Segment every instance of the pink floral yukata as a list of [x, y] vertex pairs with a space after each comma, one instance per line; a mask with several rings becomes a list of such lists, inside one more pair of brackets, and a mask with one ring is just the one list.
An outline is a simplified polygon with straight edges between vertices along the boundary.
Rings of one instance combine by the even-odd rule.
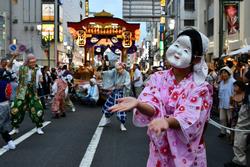
[[64, 102], [66, 97], [65, 96], [65, 89], [67, 88], [68, 84], [61, 79], [56, 79], [55, 81], [57, 84], [57, 91], [53, 99], [53, 102], [51, 108], [52, 112], [56, 113], [60, 111], [61, 112], [65, 112], [64, 107], [65, 102]]
[[192, 73], [189, 75], [179, 83], [177, 83], [173, 74], [172, 69], [166, 71], [158, 72], [150, 77], [150, 79], [147, 83], [145, 88], [138, 98], [139, 100], [148, 104], [155, 108], [155, 115], [152, 117], [148, 117], [142, 114], [135, 109], [133, 121], [136, 126], [145, 126], [152, 120], [158, 117], [173, 117], [178, 120], [178, 121], [182, 129], [169, 129], [160, 136], [157, 137], [154, 133], [148, 131], [148, 135], [150, 139], [150, 152], [147, 164], [147, 167], [207, 167], [206, 152], [203, 140], [203, 135], [204, 127], [209, 118], [212, 101], [212, 90], [210, 85], [206, 82], [198, 85], [194, 82]]

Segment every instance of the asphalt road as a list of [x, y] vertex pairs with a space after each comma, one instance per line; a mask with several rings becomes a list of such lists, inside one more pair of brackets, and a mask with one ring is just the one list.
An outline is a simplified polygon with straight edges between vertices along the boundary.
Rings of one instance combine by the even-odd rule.
[[[17, 145], [16, 150], [7, 152], [0, 156], [0, 167], [79, 167], [80, 164], [91, 140], [97, 128], [99, 122], [102, 116], [100, 106], [90, 107], [76, 104], [77, 110], [75, 113], [69, 111], [66, 118], [62, 118], [55, 120], [51, 118], [51, 114], [48, 109], [45, 115], [45, 121], [52, 121], [44, 129], [45, 134], [41, 136], [35, 133]], [[137, 128], [132, 125], [131, 121], [132, 113], [129, 113], [126, 125], [128, 131], [122, 133], [119, 128], [119, 123], [114, 114], [110, 126], [104, 128], [98, 146], [94, 155], [91, 167], [145, 167], [148, 155], [148, 139], [145, 128]], [[219, 139], [217, 136], [220, 130], [210, 125], [206, 132], [206, 140], [208, 163], [208, 167], [223, 167], [223, 163], [231, 160], [233, 154], [232, 151], [232, 147], [226, 139]], [[25, 119], [20, 128], [20, 133], [13, 136], [14, 140], [18, 138], [31, 130], [34, 126], [29, 118], [27, 114]], [[0, 139], [0, 147], [4, 145], [3, 139]]]

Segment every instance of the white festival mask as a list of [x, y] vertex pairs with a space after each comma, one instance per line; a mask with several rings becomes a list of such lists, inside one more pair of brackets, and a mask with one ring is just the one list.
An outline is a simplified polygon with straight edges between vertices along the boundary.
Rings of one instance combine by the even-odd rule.
[[186, 68], [190, 66], [191, 65], [192, 55], [192, 50], [191, 41], [189, 36], [184, 35], [179, 37], [178, 37], [176, 41], [169, 47], [166, 53], [166, 56], [167, 60], [173, 67], [178, 68]]

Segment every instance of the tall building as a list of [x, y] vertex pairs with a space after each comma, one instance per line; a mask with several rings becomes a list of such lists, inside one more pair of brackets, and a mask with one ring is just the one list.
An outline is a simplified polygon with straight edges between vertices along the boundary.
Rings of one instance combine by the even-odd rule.
[[160, 33], [159, 31], [160, 27], [160, 23], [158, 22], [147, 22], [146, 25], [147, 36], [145, 40], [146, 49], [148, 50], [148, 60], [150, 64], [151, 65], [155, 66], [159, 66], [160, 64], [160, 52], [159, 48], [160, 44]]
[[[63, 19], [62, 23], [64, 40], [63, 38], [63, 45], [58, 46], [59, 52], [58, 54], [59, 58], [59, 63], [65, 64], [66, 63], [70, 63], [68, 62], [72, 61], [74, 65], [82, 65], [82, 62], [84, 51], [76, 45], [74, 40], [72, 38], [68, 30], [67, 23], [68, 22], [78, 22], [85, 18], [88, 13], [87, 9], [86, 11], [86, 4], [88, 7], [88, 0], [64, 0], [62, 5], [63, 11]], [[67, 59], [70, 57], [71, 60]]]
[[216, 58], [223, 56], [222, 53], [226, 54], [245, 46], [250, 43], [250, 30], [249, 32], [250, 21], [248, 18], [250, 15], [249, 7], [250, 9], [250, 1], [246, 0], [241, 1], [225, 2], [224, 3], [222, 10], [220, 10], [220, 4], [221, 0], [199, 0], [198, 3], [199, 8], [198, 9], [198, 28], [208, 36], [210, 40], [210, 43], [207, 58], [208, 61], [211, 61], [211, 59]]
[[[0, 1], [0, 47], [1, 53], [9, 53], [7, 45], [11, 43], [16, 43], [19, 50], [22, 45], [20, 60], [23, 60], [28, 52], [34, 53], [40, 65], [46, 65], [55, 66], [61, 63], [69, 63], [68, 57], [73, 57], [76, 49], [67, 28], [67, 21], [80, 21], [85, 15], [84, 5], [85, 7], [85, 1], [81, 0], [57, 0], [59, 1], [51, 0], [12, 0], [8, 1]], [[6, 20], [4, 24], [2, 20]]]
[[11, 40], [12, 41], [16, 41], [17, 46], [22, 46], [26, 49], [22, 49], [21, 56], [17, 58], [22, 61], [25, 57], [27, 53], [34, 53], [34, 54], [37, 58], [39, 64], [46, 65], [48, 60], [45, 55], [43, 50], [41, 47], [41, 43], [40, 30], [36, 28], [38, 27], [36, 26], [41, 25], [42, 19], [42, 10], [41, 1], [33, 1], [23, 0], [25, 1], [17, 0], [12, 0], [11, 3], [11, 9], [12, 7], [11, 16], [11, 23], [10, 34], [12, 35]]
[[10, 43], [9, 39], [11, 38], [11, 34], [9, 33], [9, 29], [11, 25], [10, 24], [10, 9], [10, 1], [1, 1], [0, 4], [0, 58], [4, 56], [7, 52], [9, 43]]
[[167, 33], [166, 37], [168, 37], [172, 36], [171, 40], [176, 39], [176, 38], [179, 32], [185, 27], [197, 27], [197, 19], [198, 1], [200, 0], [171, 0], [173, 1], [168, 1], [166, 7], [167, 14], [166, 17], [167, 29]]

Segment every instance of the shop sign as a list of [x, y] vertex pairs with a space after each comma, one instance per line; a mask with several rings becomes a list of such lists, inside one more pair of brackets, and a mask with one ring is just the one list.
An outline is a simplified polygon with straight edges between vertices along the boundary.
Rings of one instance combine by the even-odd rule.
[[42, 21], [54, 21], [54, 4], [42, 4]]

